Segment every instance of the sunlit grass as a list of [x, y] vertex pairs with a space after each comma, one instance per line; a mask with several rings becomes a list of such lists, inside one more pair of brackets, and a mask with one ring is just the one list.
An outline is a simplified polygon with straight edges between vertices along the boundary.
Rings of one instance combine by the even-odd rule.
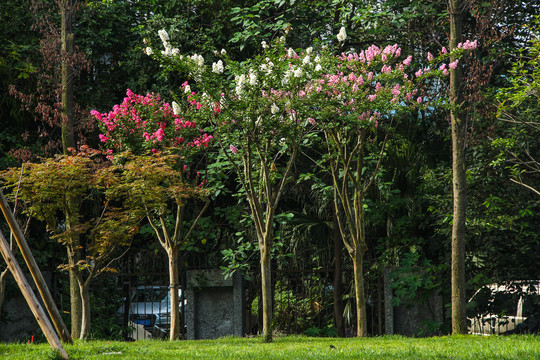
[[[226, 338], [215, 340], [183, 341], [172, 342], [155, 340], [129, 343], [121, 342], [97, 341], [77, 342], [73, 345], [65, 345], [66, 349], [71, 359], [213, 359], [298, 359], [302, 360], [313, 359], [526, 359], [540, 359], [540, 336], [523, 336], [502, 337], [454, 336], [427, 338], [410, 338], [391, 336], [358, 339], [314, 338], [297, 336], [277, 337], [272, 343], [264, 344], [260, 338]], [[56, 359], [56, 354], [45, 344], [0, 344], [0, 359]]]

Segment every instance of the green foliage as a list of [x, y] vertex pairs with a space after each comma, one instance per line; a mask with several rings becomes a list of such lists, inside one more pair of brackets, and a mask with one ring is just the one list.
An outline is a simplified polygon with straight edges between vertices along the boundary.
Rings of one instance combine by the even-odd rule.
[[428, 259], [422, 259], [419, 253], [409, 252], [402, 257], [398, 268], [394, 269], [390, 274], [391, 286], [394, 296], [392, 299], [392, 305], [397, 306], [401, 304], [410, 304], [425, 301], [431, 294], [441, 290], [444, 271], [448, 269], [448, 265], [444, 264], [433, 266]]

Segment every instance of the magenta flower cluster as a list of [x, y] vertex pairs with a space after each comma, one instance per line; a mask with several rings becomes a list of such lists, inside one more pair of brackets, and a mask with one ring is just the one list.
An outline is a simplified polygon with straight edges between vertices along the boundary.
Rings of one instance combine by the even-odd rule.
[[[108, 150], [110, 157], [115, 152], [129, 150], [138, 154], [150, 152], [157, 153], [167, 147], [171, 147], [180, 149], [186, 148], [206, 147], [213, 137], [196, 129], [196, 123], [187, 119], [185, 114], [175, 114], [170, 104], [162, 101], [159, 95], [149, 93], [144, 96], [135, 94], [129, 88], [121, 104], [114, 105], [112, 111], [105, 113], [101, 113], [95, 110], [91, 110], [91, 115], [97, 119], [99, 128], [102, 132], [99, 136], [100, 140]], [[196, 110], [200, 109], [200, 104], [196, 104]]]

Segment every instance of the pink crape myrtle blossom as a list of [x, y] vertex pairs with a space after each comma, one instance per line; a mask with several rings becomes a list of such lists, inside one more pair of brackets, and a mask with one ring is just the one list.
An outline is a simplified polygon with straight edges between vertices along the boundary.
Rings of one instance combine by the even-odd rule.
[[456, 60], [448, 65], [450, 69], [456, 69], [457, 65], [458, 65], [459, 59], [456, 59]]
[[477, 42], [476, 40], [471, 42], [470, 40], [467, 40], [463, 43], [459, 43], [457, 47], [460, 48], [467, 50], [473, 50], [477, 48]]
[[172, 105], [161, 100], [159, 95], [151, 93], [144, 95], [137, 95], [128, 89], [125, 97], [121, 103], [113, 106], [112, 111], [103, 114], [93, 109], [90, 113], [98, 122], [98, 126], [102, 133], [98, 135], [100, 140], [108, 150], [110, 158], [114, 153], [129, 150], [136, 154], [153, 153], [158, 153], [166, 148], [172, 148], [178, 151], [200, 147], [207, 147], [212, 136], [202, 133], [196, 128], [196, 124], [193, 118], [206, 109], [204, 105], [195, 100], [195, 94], [189, 95], [193, 98], [186, 103], [186, 109], [182, 110], [180, 105], [174, 101]]

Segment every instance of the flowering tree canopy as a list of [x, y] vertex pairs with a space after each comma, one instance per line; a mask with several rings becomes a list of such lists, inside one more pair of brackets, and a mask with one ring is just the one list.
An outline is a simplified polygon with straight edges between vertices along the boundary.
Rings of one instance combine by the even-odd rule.
[[198, 130], [195, 121], [205, 114], [201, 104], [191, 100], [182, 109], [178, 103], [174, 102], [170, 104], [162, 101], [158, 94], [137, 95], [128, 89], [126, 95], [121, 104], [115, 105], [110, 113], [101, 113], [95, 110], [90, 112], [98, 121], [99, 128], [103, 132], [98, 136], [110, 154], [129, 150], [135, 154], [156, 153], [167, 148], [174, 148], [178, 150], [188, 150], [200, 147], [206, 147], [212, 136]]

